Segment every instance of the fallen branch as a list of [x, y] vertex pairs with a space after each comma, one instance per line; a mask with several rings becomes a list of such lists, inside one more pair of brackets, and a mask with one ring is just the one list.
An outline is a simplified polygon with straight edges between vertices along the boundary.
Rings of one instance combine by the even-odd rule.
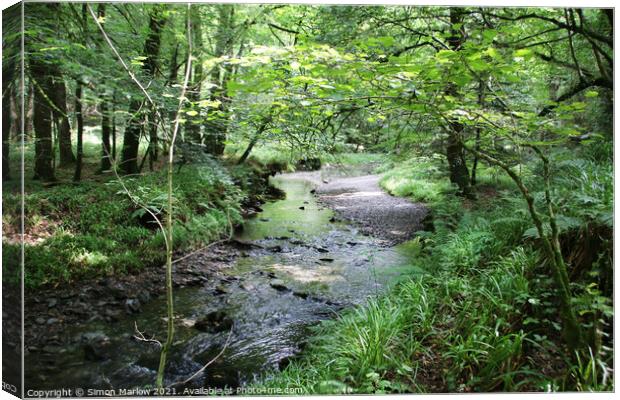
[[137, 323], [138, 322], [134, 321], [135, 335], [134, 333], [133, 338], [139, 341], [143, 342], [152, 343], [156, 343], [161, 349], [162, 345], [161, 342], [155, 339], [155, 336], [152, 336], [150, 339], [145, 337], [143, 332], [141, 332], [138, 328]]

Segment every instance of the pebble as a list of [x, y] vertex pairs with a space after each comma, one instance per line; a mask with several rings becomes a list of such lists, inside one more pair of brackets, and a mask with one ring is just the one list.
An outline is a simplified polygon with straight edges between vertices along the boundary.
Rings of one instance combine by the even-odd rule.
[[284, 281], [278, 279], [274, 279], [270, 284], [270, 286], [276, 290], [281, 291], [290, 291], [290, 289], [284, 285]]
[[140, 301], [137, 299], [127, 299], [125, 303], [125, 308], [128, 314], [136, 313], [140, 312], [141, 306]]

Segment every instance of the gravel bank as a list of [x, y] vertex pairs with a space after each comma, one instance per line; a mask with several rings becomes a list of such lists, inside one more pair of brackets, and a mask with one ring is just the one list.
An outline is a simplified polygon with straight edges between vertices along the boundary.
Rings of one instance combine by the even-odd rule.
[[429, 212], [428, 208], [423, 203], [413, 203], [403, 198], [391, 196], [379, 187], [380, 175], [369, 175], [349, 177], [337, 177], [321, 174], [317, 171], [296, 173], [300, 179], [309, 180], [317, 185], [316, 194], [321, 202], [333, 209], [340, 217], [356, 223], [363, 232], [385, 240], [388, 245], [396, 244], [411, 239], [417, 231], [422, 229], [422, 222]]

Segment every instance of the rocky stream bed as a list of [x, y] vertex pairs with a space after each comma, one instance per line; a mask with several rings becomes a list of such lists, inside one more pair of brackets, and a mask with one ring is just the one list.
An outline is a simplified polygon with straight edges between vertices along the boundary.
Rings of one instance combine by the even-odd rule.
[[[331, 170], [278, 175], [273, 183], [287, 194], [285, 199], [265, 204], [258, 214], [247, 220], [242, 230], [231, 240], [219, 243], [185, 257], [174, 265], [176, 335], [166, 373], [166, 384], [178, 387], [238, 387], [283, 366], [302, 349], [307, 339], [309, 327], [347, 307], [364, 302], [368, 297], [378, 295], [404, 273], [417, 273], [407, 263], [415, 250], [407, 240], [413, 237], [427, 213], [425, 206], [389, 196], [380, 190], [375, 175], [347, 176], [344, 171]], [[165, 338], [164, 267], [149, 269], [138, 274], [57, 287], [26, 294], [26, 389], [47, 389], [69, 387], [111, 389], [144, 387], [153, 384], [159, 359], [159, 341]], [[183, 382], [221, 352], [220, 356], [199, 376]]]

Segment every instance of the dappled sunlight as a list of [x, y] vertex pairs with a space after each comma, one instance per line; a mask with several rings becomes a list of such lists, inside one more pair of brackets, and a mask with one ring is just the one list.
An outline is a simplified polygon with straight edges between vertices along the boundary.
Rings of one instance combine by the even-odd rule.
[[272, 266], [277, 271], [286, 273], [294, 280], [305, 283], [311, 283], [318, 282], [323, 283], [341, 281], [345, 280], [343, 276], [331, 266], [320, 265], [313, 269], [303, 265], [299, 265], [281, 264], [277, 263]]
[[375, 197], [379, 197], [384, 195], [384, 193], [380, 191], [362, 191], [360, 192], [351, 192], [343, 193], [336, 195], [325, 195], [322, 197], [329, 198], [337, 199], [340, 198], [360, 198]]

